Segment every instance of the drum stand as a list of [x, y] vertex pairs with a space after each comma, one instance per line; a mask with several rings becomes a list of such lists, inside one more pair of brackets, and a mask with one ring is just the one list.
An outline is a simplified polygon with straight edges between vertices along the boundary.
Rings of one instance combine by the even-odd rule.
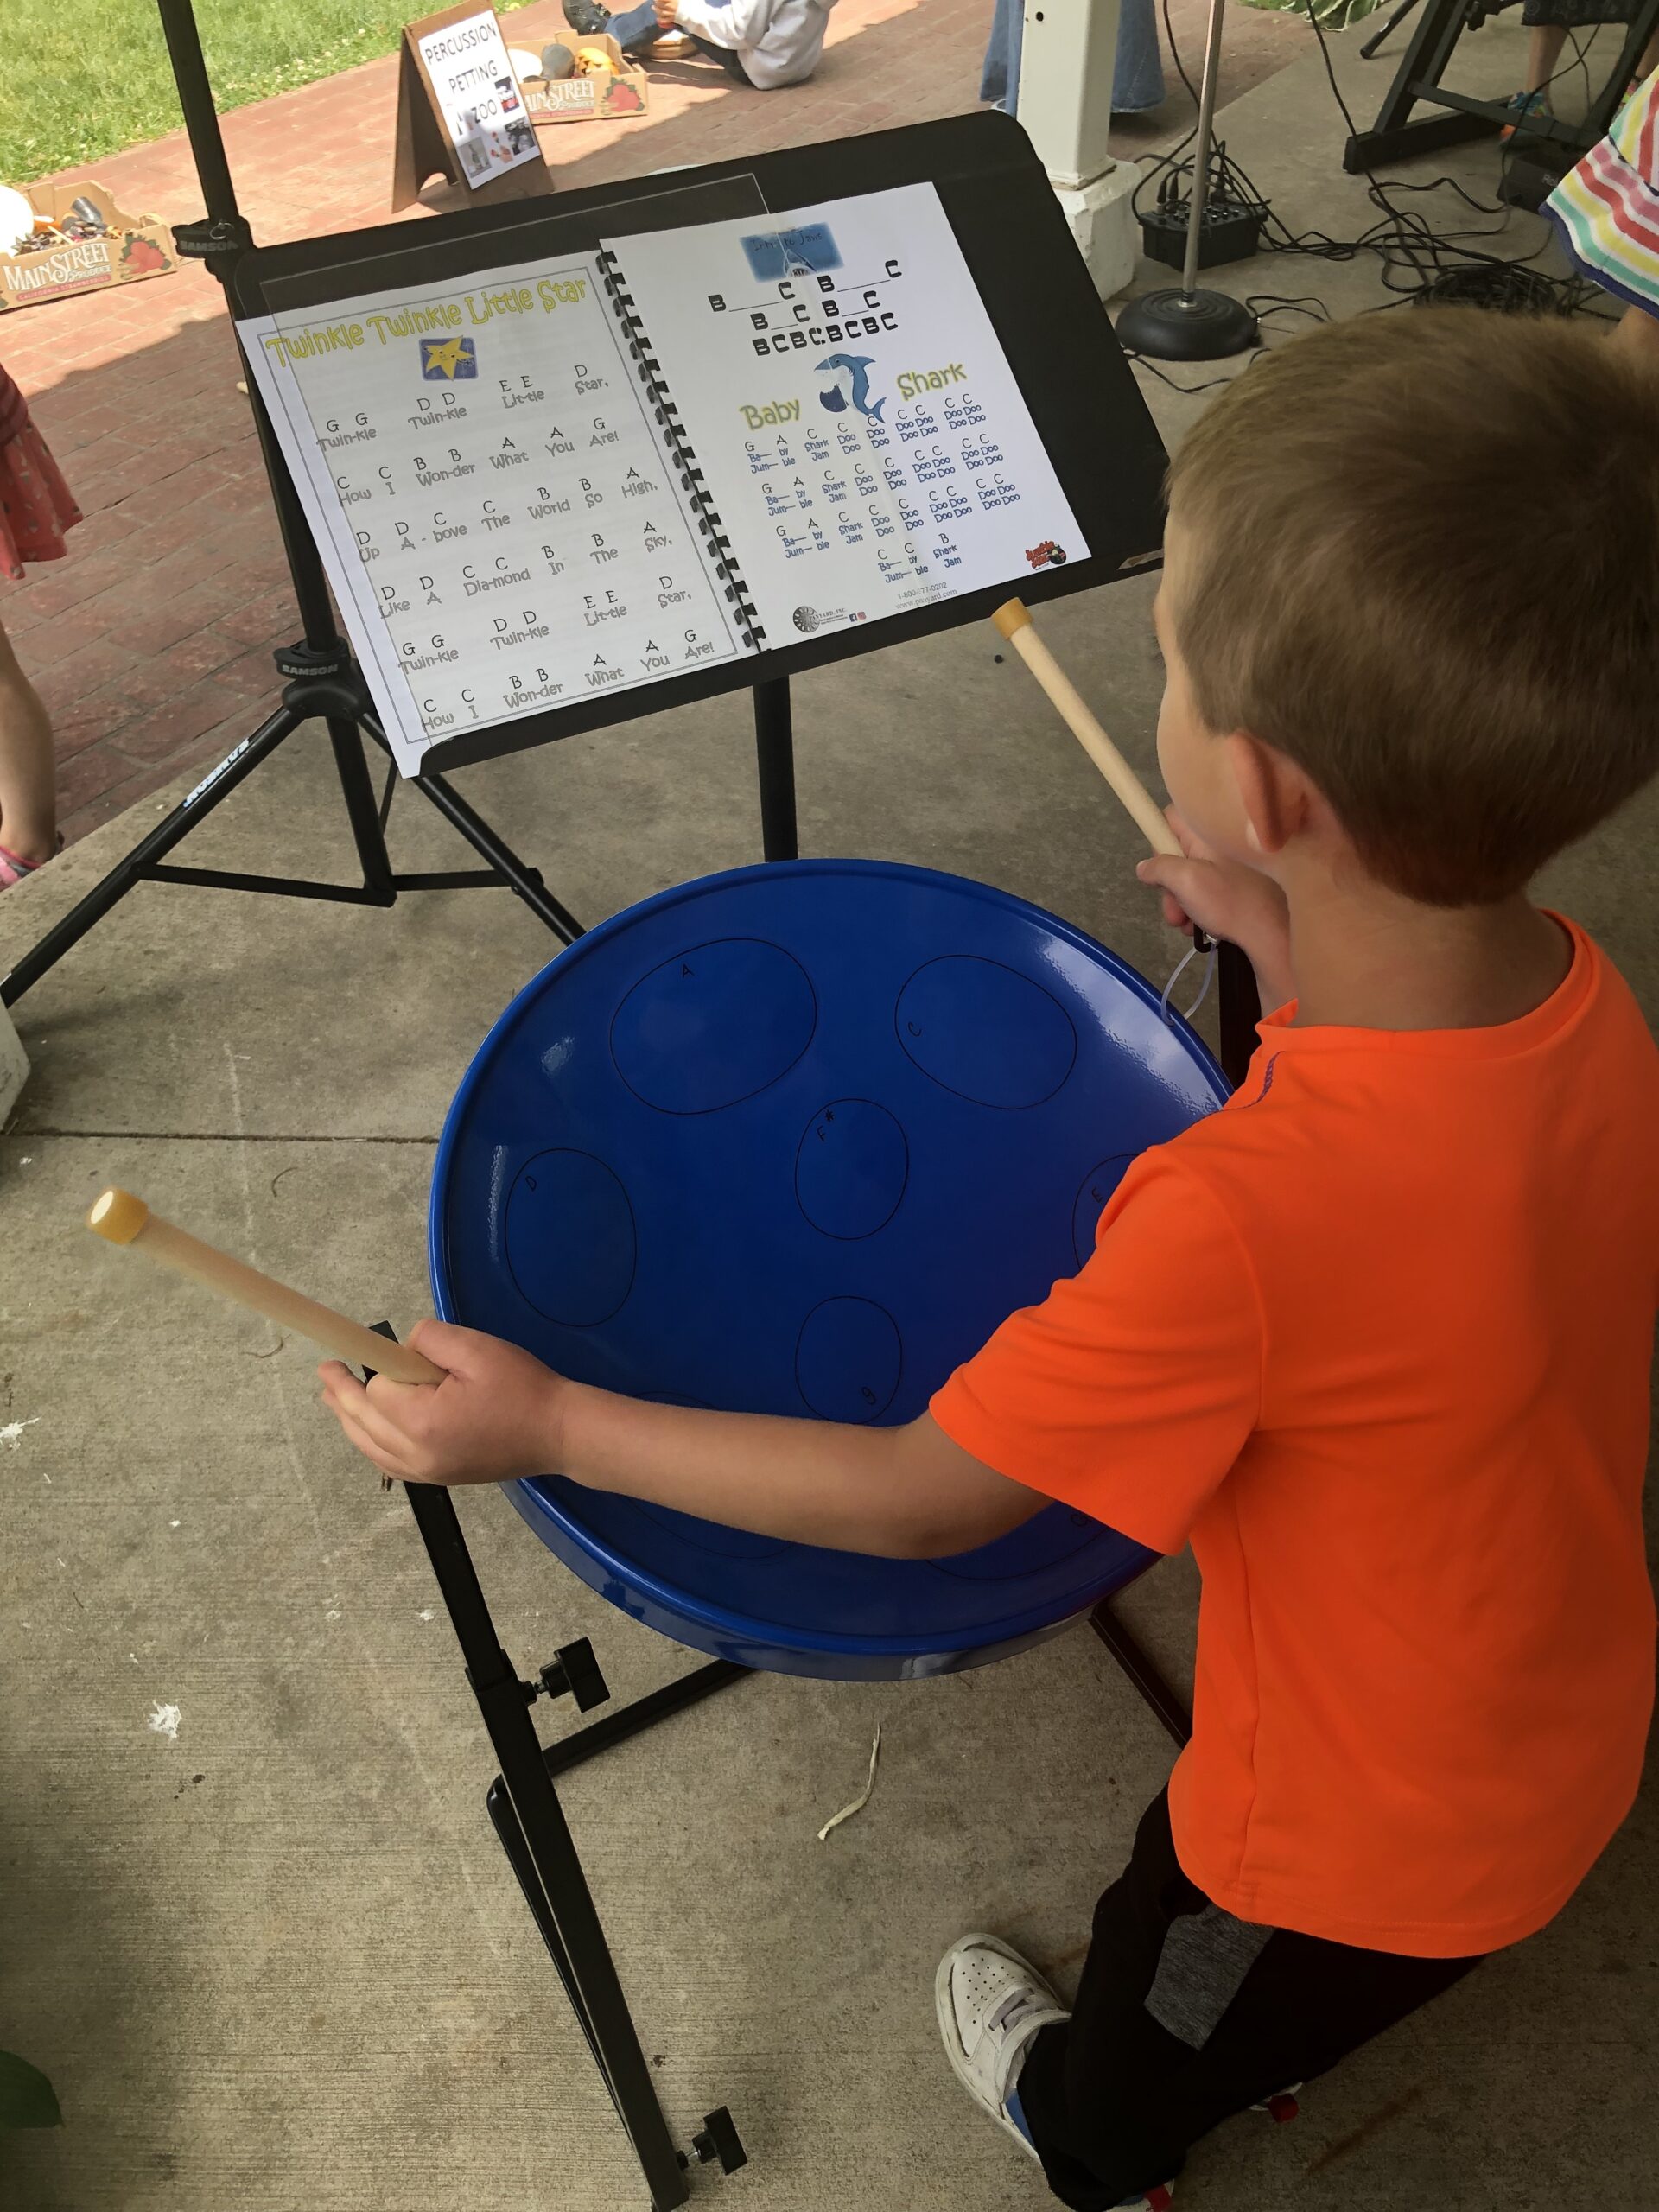
[[582, 1712], [609, 1697], [587, 1638], [563, 1649], [532, 1682], [520, 1679], [500, 1644], [448, 1490], [407, 1483], [404, 1487], [461, 1648], [466, 1671], [501, 1770], [487, 1792], [486, 1808], [639, 2165], [653, 2212], [668, 2212], [687, 2202], [690, 2163], [716, 2163], [728, 2173], [747, 2162], [737, 2132], [724, 2106], [707, 2113], [688, 2151], [677, 2148], [664, 2116], [554, 1783], [555, 1777], [744, 1675], [749, 1669], [715, 1661], [543, 1751], [531, 1712], [538, 1697], [572, 1695]]
[[[533, 1681], [522, 1679], [502, 1649], [448, 1489], [405, 1483], [404, 1491], [459, 1643], [468, 1680], [501, 1770], [486, 1791], [486, 1808], [638, 2161], [654, 2212], [668, 2212], [687, 2202], [690, 2164], [716, 2163], [728, 2174], [747, 2162], [736, 2127], [724, 2106], [707, 2113], [687, 2152], [677, 2147], [665, 2117], [555, 1785], [556, 1777], [753, 1672], [728, 1661], [712, 1661], [551, 1745], [542, 1747], [531, 1716], [537, 1698], [571, 1696], [583, 1713], [610, 1695], [588, 1638], [562, 1648]], [[1190, 1716], [1158, 1669], [1103, 1599], [1090, 1615], [1091, 1626], [1178, 1746], [1191, 1735]], [[783, 804], [782, 772], [773, 785], [773, 804]]]

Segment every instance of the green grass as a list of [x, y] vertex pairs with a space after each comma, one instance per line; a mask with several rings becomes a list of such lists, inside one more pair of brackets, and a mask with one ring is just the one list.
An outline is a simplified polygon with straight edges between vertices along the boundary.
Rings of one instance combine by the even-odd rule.
[[[61, 168], [76, 167], [179, 128], [181, 123], [156, 8], [152, 0], [0, 0], [0, 181], [22, 186]], [[308, 83], [396, 48], [402, 25], [421, 13], [422, 0], [198, 0], [197, 15], [218, 105], [226, 110]], [[365, 113], [365, 144], [379, 144], [389, 164], [393, 118], [389, 102]], [[502, 15], [529, 0], [495, 0]]]

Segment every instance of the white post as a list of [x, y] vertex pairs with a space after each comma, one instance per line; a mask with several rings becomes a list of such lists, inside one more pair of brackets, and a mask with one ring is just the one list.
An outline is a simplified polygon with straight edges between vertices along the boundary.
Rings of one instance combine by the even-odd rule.
[[1116, 168], [1108, 149], [1119, 16], [1119, 0], [1025, 0], [1023, 47], [1017, 113], [1052, 181], [1078, 246], [1103, 297], [1123, 289], [1133, 275], [1139, 239], [1129, 204], [1137, 174], [1131, 167]]

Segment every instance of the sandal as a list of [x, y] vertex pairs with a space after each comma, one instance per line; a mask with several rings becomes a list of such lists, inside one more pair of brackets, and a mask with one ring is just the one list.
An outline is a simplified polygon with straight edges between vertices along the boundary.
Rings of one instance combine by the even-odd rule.
[[[37, 872], [47, 862], [29, 861], [0, 845], [0, 891], [11, 887], [29, 875]], [[53, 857], [62, 849], [63, 840], [60, 833], [57, 839]]]

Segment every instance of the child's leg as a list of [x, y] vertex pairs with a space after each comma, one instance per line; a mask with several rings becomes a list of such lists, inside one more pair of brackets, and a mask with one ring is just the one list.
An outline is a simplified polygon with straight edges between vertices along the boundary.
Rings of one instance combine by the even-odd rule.
[[1428, 1960], [1367, 1951], [1243, 1923], [1211, 1904], [1182, 1872], [1173, 1847], [1166, 1799], [1160, 1796], [1143, 1816], [1128, 1870], [1100, 1900], [1074, 2015], [1068, 2025], [1045, 2029], [1033, 2041], [1015, 2083], [1019, 2103], [1054, 2193], [1077, 2212], [1103, 2212], [1179, 2172], [1189, 2147], [1226, 2117], [1322, 2071], [1464, 1976], [1476, 1959]]
[[19, 664], [3, 627], [0, 623], [0, 847], [26, 863], [36, 864], [50, 857], [55, 847], [54, 768], [51, 728], [46, 710]]
[[1538, 24], [1530, 29], [1525, 90], [1534, 92], [1542, 89], [1556, 73], [1567, 36], [1567, 27], [1556, 24]]
[[566, 17], [579, 35], [595, 35], [603, 30], [614, 38], [626, 53], [639, 51], [652, 46], [662, 34], [651, 0], [643, 0], [643, 4], [613, 13], [603, 22], [595, 19], [605, 13], [602, 10], [590, 10], [595, 20], [592, 21], [579, 9], [576, 12], [582, 15], [582, 21], [575, 21], [569, 9], [565, 10]]
[[697, 33], [683, 31], [680, 35], [690, 39], [690, 42], [705, 56], [719, 61], [729, 77], [741, 85], [753, 88], [753, 81], [749, 77], [737, 52], [728, 48], [722, 48]]

